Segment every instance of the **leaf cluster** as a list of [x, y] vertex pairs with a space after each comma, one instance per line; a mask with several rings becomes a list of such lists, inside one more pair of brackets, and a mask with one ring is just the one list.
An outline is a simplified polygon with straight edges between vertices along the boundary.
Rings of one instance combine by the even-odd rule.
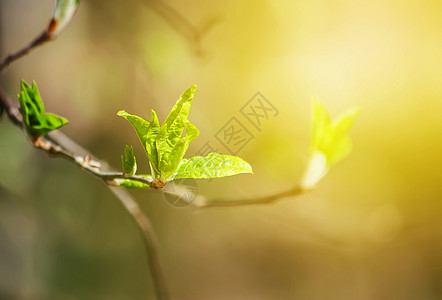
[[[130, 114], [123, 110], [118, 112], [118, 115], [123, 117], [129, 121], [135, 130], [148, 157], [153, 177], [153, 188], [159, 188], [164, 187], [166, 183], [174, 179], [183, 178], [216, 178], [235, 175], [242, 173], [252, 173], [252, 169], [249, 163], [236, 156], [224, 155], [216, 153], [211, 153], [206, 156], [198, 156], [187, 159], [183, 159], [186, 153], [190, 144], [199, 134], [199, 130], [188, 119], [189, 112], [195, 95], [196, 86], [195, 84], [183, 93], [174, 106], [164, 122], [160, 125], [158, 117], [155, 111], [151, 109], [151, 121], [148, 121], [138, 116]], [[127, 167], [123, 161], [123, 168]]]
[[35, 82], [33, 82], [31, 86], [23, 80], [21, 82], [21, 91], [18, 96], [20, 104], [20, 110], [23, 117], [23, 121], [27, 131], [31, 137], [36, 138], [45, 135], [51, 131], [59, 128], [68, 123], [67, 119], [54, 114], [45, 112], [44, 106]]

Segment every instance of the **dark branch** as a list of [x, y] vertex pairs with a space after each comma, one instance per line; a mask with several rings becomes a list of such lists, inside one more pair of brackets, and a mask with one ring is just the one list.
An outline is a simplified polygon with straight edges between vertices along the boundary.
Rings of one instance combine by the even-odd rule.
[[16, 52], [5, 57], [5, 58], [0, 61], [0, 72], [4, 70], [9, 64], [22, 57], [26, 55], [30, 52], [37, 47], [42, 45], [47, 42], [53, 40], [53, 39], [46, 29], [38, 36], [28, 45]]

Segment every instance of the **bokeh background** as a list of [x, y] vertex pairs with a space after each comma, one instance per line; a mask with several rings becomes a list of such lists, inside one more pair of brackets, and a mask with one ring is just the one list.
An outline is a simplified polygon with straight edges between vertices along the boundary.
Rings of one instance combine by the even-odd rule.
[[[125, 143], [134, 145], [141, 171], [147, 171], [147, 160], [131, 126], [115, 114], [121, 108], [148, 118], [152, 107], [164, 118], [181, 93], [195, 82], [199, 86], [189, 119], [202, 131], [187, 153], [193, 155], [209, 140], [220, 152], [229, 153], [213, 136], [231, 117], [237, 117], [256, 137], [237, 154], [251, 163], [255, 174], [198, 182], [200, 196], [251, 197], [277, 192], [297, 183], [306, 164], [311, 129], [312, 97], [319, 97], [334, 116], [355, 105], [362, 109], [351, 133], [354, 144], [353, 153], [330, 171], [314, 192], [270, 205], [198, 210], [171, 207], [158, 192], [136, 191], [132, 193], [153, 223], [160, 242], [161, 257], [173, 299], [442, 299], [442, 117], [442, 2], [434, 0], [406, 1], [363, 1], [345, 0], [323, 1], [222, 1], [168, 0], [172, 12], [156, 1], [83, 0], [75, 19], [56, 41], [48, 44], [10, 66], [0, 77], [1, 87], [12, 97], [19, 92], [19, 79], [36, 80], [48, 111], [67, 117], [71, 121], [62, 131], [114, 168], [118, 168]], [[142, 240], [133, 221], [110, 191], [97, 179], [65, 161], [32, 148], [21, 131], [11, 125], [4, 116], [0, 122], [0, 299], [146, 299], [154, 296]], [[55, 2], [51, 0], [0, 0], [0, 49], [2, 57], [24, 46], [47, 25]], [[279, 115], [266, 121], [259, 132], [242, 117], [238, 110], [259, 90], [279, 111]]]

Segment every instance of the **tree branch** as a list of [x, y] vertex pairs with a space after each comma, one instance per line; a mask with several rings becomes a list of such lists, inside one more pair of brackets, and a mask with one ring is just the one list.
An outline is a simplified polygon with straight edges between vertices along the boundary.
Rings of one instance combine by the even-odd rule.
[[295, 197], [311, 191], [311, 189], [305, 189], [298, 186], [292, 188], [285, 191], [261, 197], [247, 198], [214, 198], [212, 199], [201, 196], [197, 197], [193, 203], [196, 208], [205, 208], [222, 207], [241, 206], [246, 205], [267, 204], [271, 204], [281, 199], [291, 197]]
[[0, 87], [0, 106], [6, 113], [11, 122], [15, 125], [23, 129], [23, 125], [22, 120], [23, 122], [22, 116], [18, 108], [4, 93]]
[[[57, 144], [52, 141], [53, 137], [47, 138], [42, 137], [30, 141], [34, 147], [38, 148], [50, 154], [64, 158], [97, 177], [103, 180], [113, 193], [120, 201], [136, 223], [142, 234], [156, 295], [160, 299], [169, 299], [169, 295], [159, 257], [158, 244], [156, 236], [150, 221], [140, 208], [136, 201], [132, 199], [129, 193], [121, 189], [117, 189], [113, 186], [117, 185], [114, 179], [129, 179], [139, 181], [151, 185], [152, 181], [144, 177], [138, 176], [126, 176], [122, 173], [114, 172], [105, 172], [100, 169], [101, 163], [93, 158], [89, 155], [84, 156], [75, 154], [69, 151], [65, 148]], [[0, 87], [0, 110], [4, 109], [8, 117], [12, 123], [24, 130], [24, 126], [22, 120], [22, 116], [19, 109], [4, 93]], [[76, 144], [60, 132], [57, 132], [56, 137], [69, 141], [70, 144]], [[82, 148], [77, 145], [76, 148]]]
[[169, 299], [168, 290], [160, 261], [158, 248], [159, 249], [158, 241], [152, 225], [150, 221], [143, 212], [137, 203], [126, 190], [108, 186], [111, 192], [118, 198], [125, 208], [133, 218], [141, 232], [146, 249], [148, 261], [150, 268], [154, 287], [158, 299]]
[[42, 45], [47, 42], [53, 40], [53, 39], [46, 28], [42, 33], [41, 33], [29, 44], [23, 48], [16, 52], [7, 56], [3, 59], [0, 62], [0, 72], [2, 71], [11, 63], [27, 54], [37, 47]]

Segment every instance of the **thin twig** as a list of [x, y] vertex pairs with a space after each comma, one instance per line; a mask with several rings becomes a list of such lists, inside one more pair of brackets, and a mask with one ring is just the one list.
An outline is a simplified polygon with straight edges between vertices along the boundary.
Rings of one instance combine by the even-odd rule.
[[200, 34], [196, 28], [183, 16], [172, 6], [162, 0], [151, 0], [147, 1], [142, 1], [151, 8], [161, 16], [178, 32], [187, 38], [193, 41], [196, 41], [200, 39]]
[[158, 299], [169, 299], [168, 289], [165, 281], [162, 267], [160, 261], [158, 248], [159, 249], [158, 241], [152, 225], [150, 221], [142, 211], [137, 203], [126, 190], [116, 188], [108, 185], [109, 188], [114, 195], [118, 198], [125, 208], [133, 218], [137, 224], [143, 236], [143, 239], [146, 249], [148, 261], [156, 294]]
[[285, 191], [261, 197], [247, 198], [214, 198], [212, 199], [202, 196], [197, 197], [193, 203], [196, 208], [205, 208], [222, 207], [241, 206], [248, 205], [267, 204], [271, 204], [281, 199], [285, 198], [299, 196], [312, 190], [310, 189], [305, 189], [298, 186], [296, 186]]
[[45, 30], [38, 35], [32, 42], [23, 48], [16, 52], [7, 56], [3, 59], [0, 62], [0, 72], [4, 70], [9, 64], [18, 59], [26, 55], [30, 52], [37, 47], [42, 45], [47, 42], [53, 40], [53, 39], [46, 28]]
[[213, 26], [220, 21], [219, 17], [212, 18], [207, 22], [200, 29], [195, 26], [185, 17], [177, 10], [174, 7], [162, 0], [143, 0], [142, 2], [153, 10], [167, 21], [174, 29], [177, 32], [187, 39], [191, 45], [195, 50], [196, 54], [200, 55], [203, 54], [201, 47], [201, 40], [204, 34]]

